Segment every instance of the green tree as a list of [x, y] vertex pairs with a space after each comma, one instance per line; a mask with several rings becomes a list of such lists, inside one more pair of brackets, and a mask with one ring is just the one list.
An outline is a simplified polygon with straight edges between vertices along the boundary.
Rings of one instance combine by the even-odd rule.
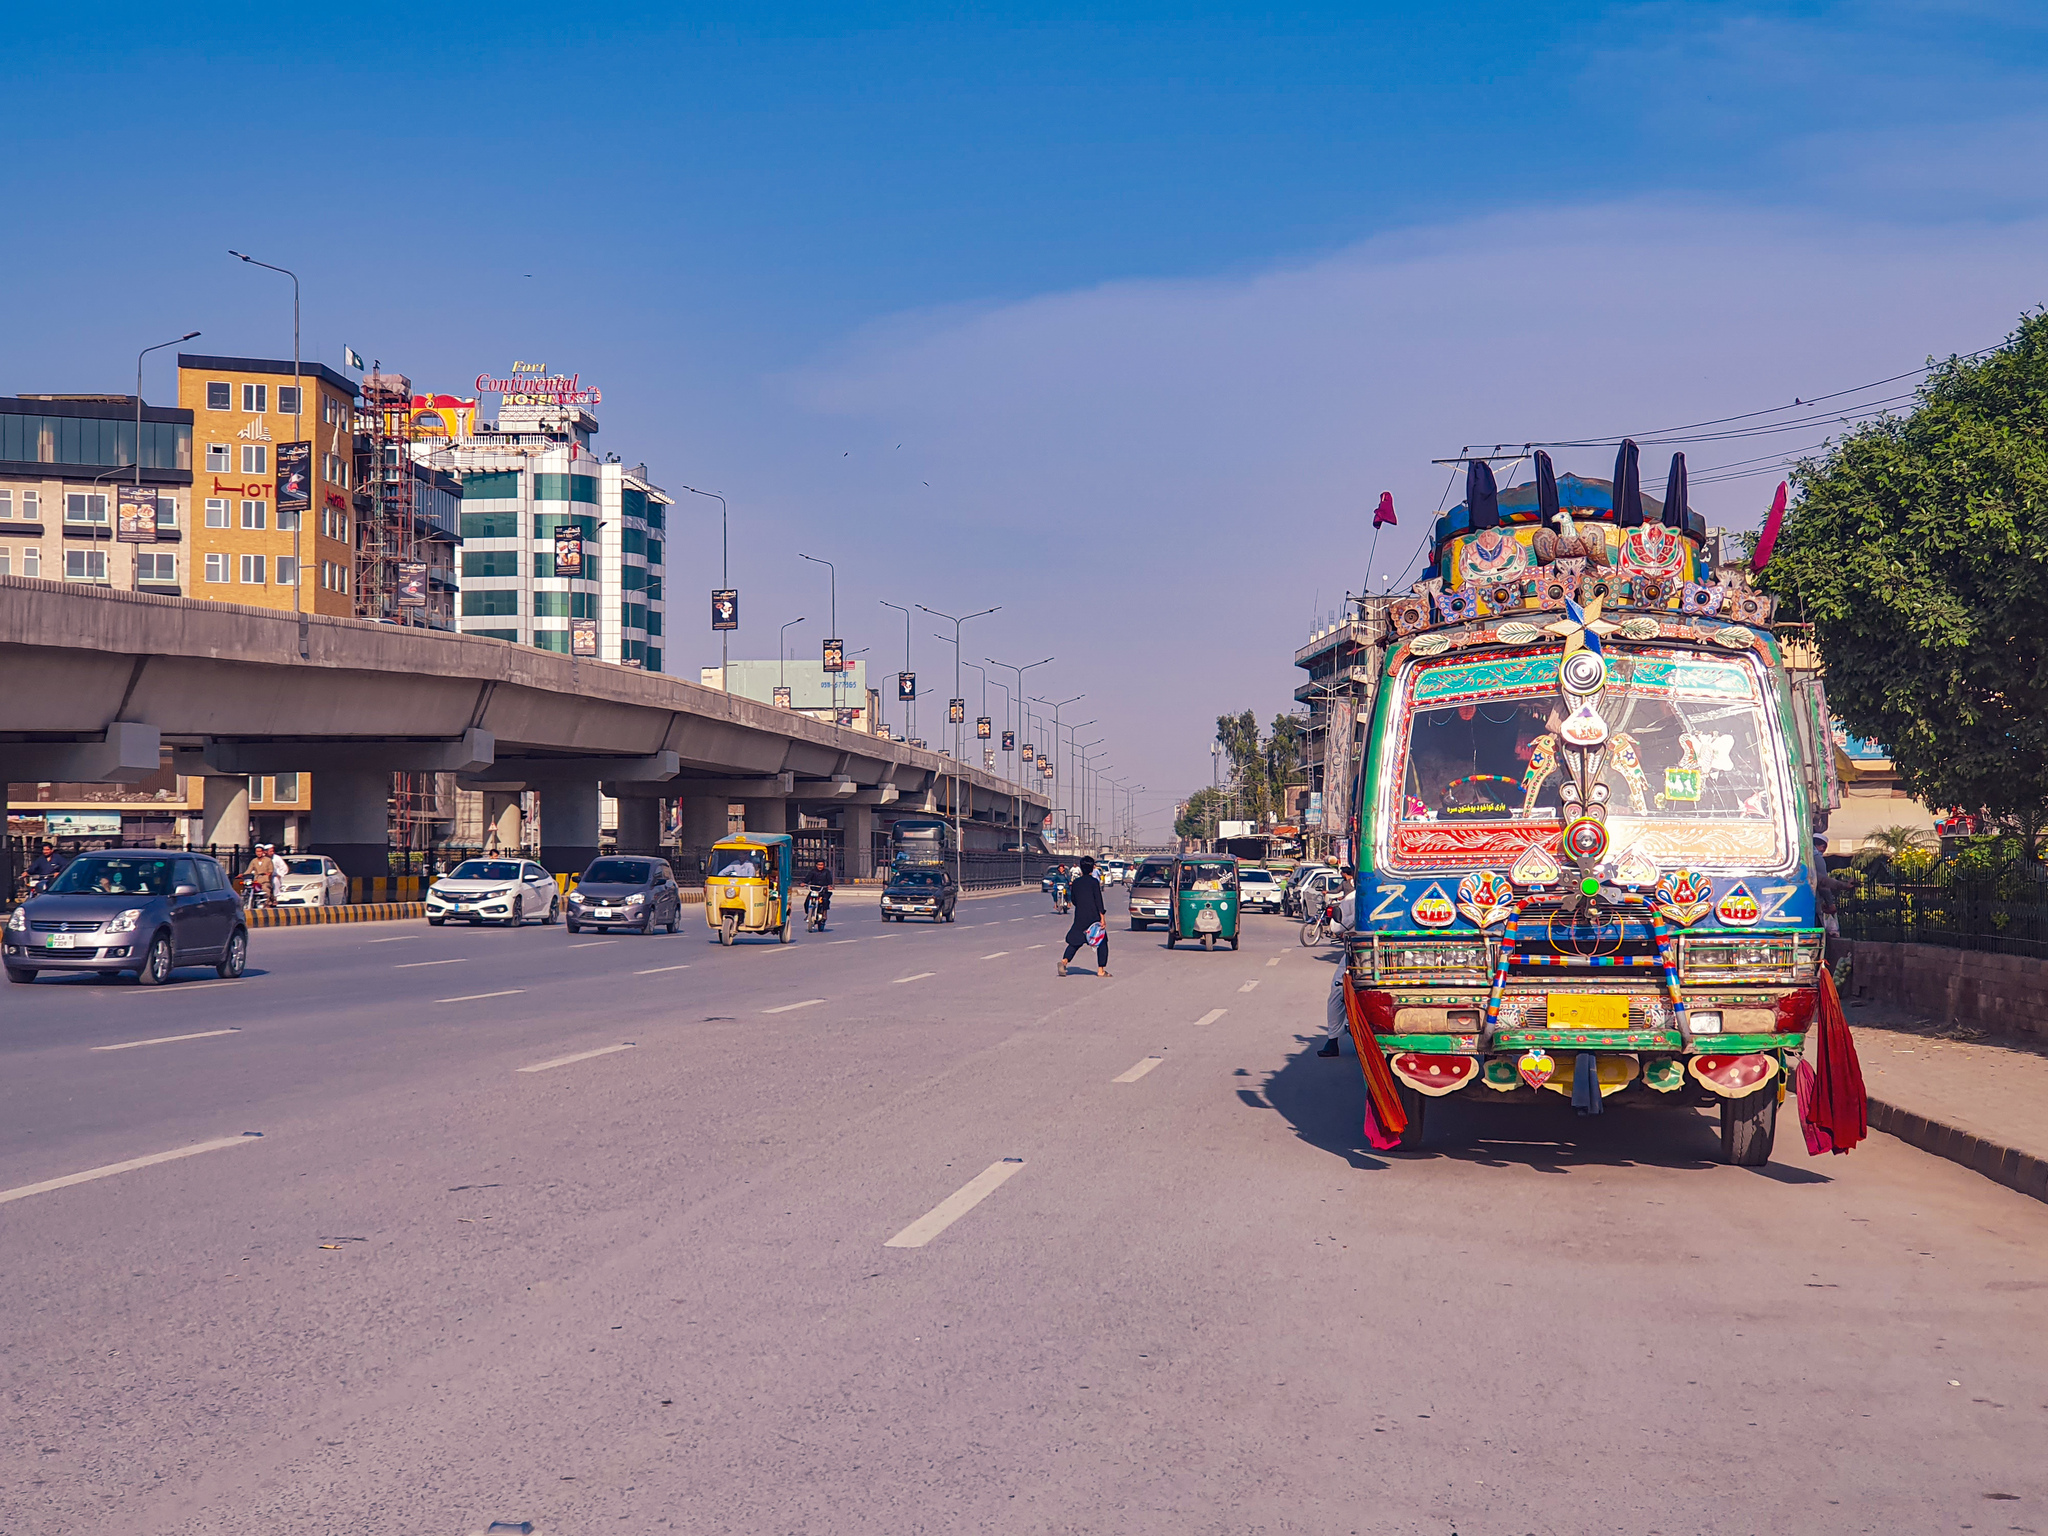
[[1174, 829], [1176, 837], [1188, 840], [1206, 839], [1211, 836], [1216, 821], [1229, 816], [1231, 808], [1228, 793], [1206, 787], [1197, 791], [1185, 802], [1176, 818]]
[[1929, 373], [1911, 413], [1859, 426], [1794, 473], [1800, 495], [1758, 585], [1780, 596], [1791, 618], [1810, 620], [1826, 669], [1830, 705], [1856, 733], [1886, 743], [1905, 786], [1929, 805], [1980, 809], [2017, 832], [2032, 859], [2048, 823], [2048, 382], [2048, 315], [2031, 314], [1997, 351], [1976, 359], [1952, 358]]
[[1292, 815], [1292, 797], [1289, 792], [1293, 787], [1306, 782], [1302, 759], [1305, 734], [1302, 720], [1283, 714], [1274, 717], [1264, 751], [1265, 765], [1271, 807], [1285, 820]]
[[1223, 748], [1229, 766], [1235, 803], [1242, 814], [1236, 819], [1263, 821], [1267, 807], [1269, 783], [1265, 751], [1255, 713], [1247, 708], [1241, 714], [1218, 716], [1216, 739]]

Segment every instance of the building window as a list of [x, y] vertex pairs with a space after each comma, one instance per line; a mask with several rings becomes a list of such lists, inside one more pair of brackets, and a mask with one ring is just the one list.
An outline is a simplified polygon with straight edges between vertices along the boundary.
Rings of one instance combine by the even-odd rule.
[[21, 575], [30, 578], [39, 578], [41, 574], [40, 569], [40, 550], [38, 546], [27, 546], [22, 549], [22, 566]]
[[488, 638], [516, 643], [519, 639], [519, 631], [515, 629], [471, 629], [463, 632], [474, 637]]
[[324, 424], [333, 425], [339, 423], [341, 416], [341, 403], [333, 396], [321, 395], [321, 416]]
[[214, 584], [224, 584], [228, 582], [228, 556], [224, 553], [216, 553], [205, 554], [205, 581]]
[[206, 385], [206, 409], [225, 412], [231, 408], [231, 384], [224, 381], [209, 381]]
[[41, 514], [40, 505], [40, 493], [35, 490], [24, 490], [21, 495], [21, 516], [28, 521], [40, 521]]
[[597, 617], [598, 594], [584, 592], [535, 592], [533, 613], [537, 617], [555, 617], [588, 618]]
[[276, 516], [276, 527], [281, 531], [290, 531], [302, 527], [302, 513], [296, 510], [289, 510], [280, 506]]
[[108, 497], [103, 493], [66, 493], [65, 508], [65, 522], [70, 523], [79, 523], [91, 525], [105, 525], [108, 520]]
[[137, 553], [137, 581], [168, 584], [176, 583], [176, 555], [172, 553]]
[[106, 582], [106, 551], [67, 550], [65, 557], [65, 580]]
[[11, 549], [6, 546], [0, 546], [0, 576], [11, 575]]
[[466, 591], [461, 594], [463, 616], [516, 616], [519, 611], [519, 594], [517, 590], [497, 591]]
[[286, 386], [280, 385], [277, 390], [277, 409], [280, 414], [296, 416], [300, 413], [300, 386]]
[[241, 472], [247, 474], [267, 474], [267, 448], [260, 444], [244, 444], [241, 453]]
[[502, 471], [474, 471], [463, 476], [462, 499], [513, 499], [519, 497], [519, 472], [515, 470]]
[[296, 581], [296, 562], [290, 557], [279, 556], [275, 563], [275, 573], [276, 583], [282, 586], [293, 586]]
[[463, 553], [461, 570], [464, 577], [517, 577], [519, 558], [517, 551], [495, 551], [491, 552], [467, 552]]
[[263, 384], [246, 384], [242, 385], [242, 409], [245, 413], [260, 414], [267, 412], [268, 386]]
[[13, 515], [13, 498], [11, 490], [0, 489], [0, 518], [12, 519]]
[[658, 611], [649, 610], [646, 616], [646, 628], [649, 635], [653, 637], [659, 637], [662, 633], [662, 614]]
[[266, 584], [266, 560], [264, 556], [244, 554], [240, 558], [240, 583], [245, 584]]
[[326, 482], [347, 488], [348, 463], [340, 454], [326, 453], [322, 457], [322, 477]]
[[175, 497], [158, 494], [156, 501], [156, 525], [159, 530], [176, 530], [178, 526], [178, 505]]
[[519, 517], [516, 511], [489, 513], [465, 513], [460, 516], [460, 535], [464, 539], [515, 538], [519, 537]]
[[660, 539], [648, 538], [645, 552], [647, 561], [650, 567], [659, 565], [663, 563], [663, 543]]
[[205, 457], [205, 467], [208, 472], [226, 473], [233, 472], [233, 459], [231, 445], [209, 443], [206, 448]]
[[299, 799], [299, 785], [300, 775], [296, 773], [274, 775], [272, 779], [272, 802], [282, 804], [297, 804]]
[[241, 528], [263, 530], [267, 525], [267, 501], [245, 499], [240, 502]]
[[207, 498], [205, 502], [205, 526], [209, 528], [228, 528], [232, 526], [228, 499], [222, 498]]

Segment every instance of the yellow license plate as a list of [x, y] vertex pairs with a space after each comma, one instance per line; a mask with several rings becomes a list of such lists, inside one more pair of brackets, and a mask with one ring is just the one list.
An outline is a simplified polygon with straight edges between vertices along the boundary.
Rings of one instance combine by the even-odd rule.
[[1625, 1030], [1629, 1023], [1628, 997], [1620, 995], [1602, 995], [1551, 993], [1547, 999], [1547, 1023], [1550, 1028], [1573, 1028], [1607, 1030]]

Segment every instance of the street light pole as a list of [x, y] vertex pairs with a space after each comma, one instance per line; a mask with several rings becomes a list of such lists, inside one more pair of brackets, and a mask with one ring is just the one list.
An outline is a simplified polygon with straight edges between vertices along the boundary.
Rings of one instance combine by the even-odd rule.
[[1054, 775], [1053, 808], [1056, 812], [1059, 807], [1059, 794], [1060, 780], [1057, 771], [1060, 746], [1058, 738], [1060, 731], [1060, 711], [1066, 706], [1086, 697], [1085, 693], [1062, 701], [1054, 702], [1042, 697], [1034, 696], [1034, 701], [1045, 705], [1053, 711], [1055, 732], [1053, 741], [1054, 753], [1053, 757]]
[[[149, 353], [194, 339], [203, 334], [195, 330], [171, 341], [142, 349], [137, 356], [135, 410], [135, 436], [133, 444], [135, 501], [140, 505], [142, 480], [143, 404], [143, 360]], [[139, 557], [138, 570], [131, 580], [131, 589], [139, 588]], [[115, 518], [117, 541], [118, 543], [118, 512]]]
[[[702, 490], [686, 485], [679, 487], [688, 492], [719, 501], [721, 506], [721, 590], [730, 590], [728, 520], [726, 500], [721, 494]], [[729, 682], [726, 673], [729, 662], [729, 631], [721, 631], [721, 689], [730, 693]]]
[[[837, 635], [836, 612], [836, 565], [832, 562], [798, 552], [800, 558], [813, 563], [818, 563], [827, 565], [830, 581], [830, 615], [829, 622], [832, 632], [827, 638], [842, 638]], [[834, 672], [832, 676], [832, 699], [833, 723], [836, 727], [838, 723], [840, 689], [839, 681], [844, 672]]]
[[[962, 759], [964, 751], [962, 732], [964, 725], [964, 697], [962, 711], [963, 719], [955, 728], [954, 758], [955, 764], [952, 807], [956, 836], [956, 882], [960, 876], [959, 862], [962, 856], [960, 845], [960, 820], [959, 807]], [[962, 698], [960, 674], [961, 669], [960, 642], [961, 629], [965, 622], [1000, 610], [1000, 605], [958, 617], [933, 610], [922, 604], [917, 604], [918, 609], [955, 625], [954, 645], [956, 658], [955, 687], [953, 698]], [[949, 701], [949, 716], [952, 708]]]
[[[247, 263], [291, 277], [294, 289], [293, 359], [295, 404], [293, 442], [302, 441], [301, 420], [303, 401], [300, 355], [300, 282], [298, 276], [289, 269], [256, 260], [252, 257], [231, 249], [228, 253]], [[293, 530], [293, 574], [294, 608], [299, 617], [300, 654], [303, 660], [307, 652], [307, 623], [302, 604], [303, 578], [300, 537], [303, 512], [295, 512]]]
[[805, 617], [801, 617], [788, 621], [779, 627], [778, 636], [779, 666], [778, 677], [780, 686], [786, 688], [786, 629], [805, 622]]
[[[1088, 823], [1089, 813], [1089, 800], [1087, 783], [1084, 775], [1089, 771], [1087, 753], [1083, 746], [1076, 741], [1074, 749], [1078, 768], [1077, 779], [1077, 789], [1081, 802], [1081, 815], [1084, 831]], [[1096, 738], [1085, 746], [1089, 748], [1100, 745], [1107, 738]], [[1074, 735], [1078, 737], [1078, 730], [1096, 722], [1090, 721], [1074, 728]]]
[[[906, 627], [905, 656], [903, 672], [907, 674], [911, 672], [911, 623], [910, 610], [904, 606], [881, 600], [882, 604], [903, 613]], [[910, 701], [902, 701], [905, 705], [905, 721], [904, 738], [906, 742], [914, 736], [915, 702], [914, 696]]]

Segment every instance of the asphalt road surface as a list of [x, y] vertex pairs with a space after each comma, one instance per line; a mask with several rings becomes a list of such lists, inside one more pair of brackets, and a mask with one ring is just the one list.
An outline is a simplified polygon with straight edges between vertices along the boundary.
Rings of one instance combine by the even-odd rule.
[[656, 938], [375, 924], [258, 932], [244, 981], [194, 971], [164, 990], [75, 981], [0, 989], [0, 1530], [11, 1536], [462, 1535], [501, 1519], [569, 1533], [1272, 1532], [1583, 1533], [2048, 1531], [2048, 1208], [1880, 1135], [1849, 1157], [1808, 1160], [1790, 1120], [1768, 1169], [1719, 1166], [1713, 1122], [1688, 1112], [1451, 1111], [1419, 1156], [1362, 1151], [1357, 1063], [1315, 1057], [1330, 964], [1277, 918], [1251, 917], [1241, 952], [1166, 951], [1158, 934], [1112, 933], [1112, 980], [1053, 974], [1062, 919], [1038, 893], [963, 902], [955, 926], [879, 924], [870, 897], [844, 893], [829, 933], [724, 951], [697, 925]]

